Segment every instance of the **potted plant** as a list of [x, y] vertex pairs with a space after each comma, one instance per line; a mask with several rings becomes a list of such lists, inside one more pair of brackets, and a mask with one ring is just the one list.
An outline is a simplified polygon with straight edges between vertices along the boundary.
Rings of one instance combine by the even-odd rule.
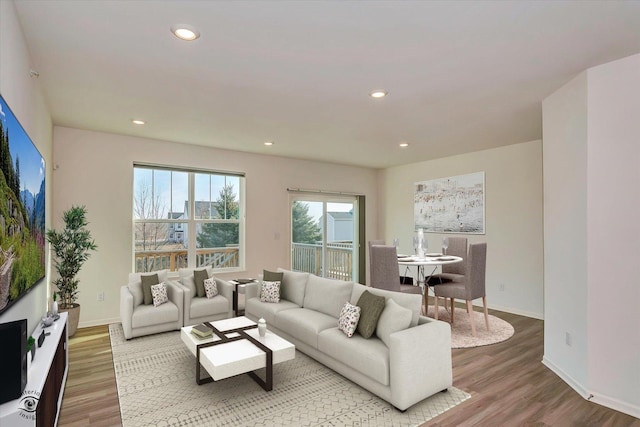
[[76, 277], [82, 266], [90, 256], [90, 252], [96, 250], [97, 246], [91, 236], [90, 232], [86, 227], [88, 223], [86, 216], [87, 212], [85, 206], [73, 206], [62, 214], [65, 226], [61, 232], [51, 229], [47, 231], [46, 236], [55, 255], [54, 264], [59, 276], [53, 283], [57, 289], [57, 293], [60, 298], [59, 311], [68, 312], [69, 316], [69, 324], [68, 335], [73, 337], [77, 328], [80, 312], [80, 306], [77, 302], [79, 281]]
[[33, 336], [29, 336], [27, 340], [27, 345], [26, 347], [27, 353], [31, 353], [30, 361], [31, 360], [33, 360], [35, 356], [36, 349], [35, 340]]

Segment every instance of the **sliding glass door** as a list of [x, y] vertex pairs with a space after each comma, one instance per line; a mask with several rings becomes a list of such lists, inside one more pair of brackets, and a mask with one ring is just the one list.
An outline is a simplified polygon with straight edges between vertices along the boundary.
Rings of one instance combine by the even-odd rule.
[[324, 277], [354, 281], [358, 281], [358, 206], [356, 197], [295, 195], [291, 199], [291, 270], [308, 272]]

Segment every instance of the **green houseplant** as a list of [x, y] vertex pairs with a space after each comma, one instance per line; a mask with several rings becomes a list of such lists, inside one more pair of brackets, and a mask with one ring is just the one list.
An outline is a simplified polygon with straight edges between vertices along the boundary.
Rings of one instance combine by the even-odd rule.
[[74, 335], [79, 321], [80, 307], [77, 303], [79, 281], [76, 277], [82, 266], [90, 256], [92, 251], [96, 250], [97, 246], [91, 236], [90, 232], [86, 227], [88, 223], [86, 216], [87, 212], [85, 206], [73, 206], [62, 214], [65, 225], [64, 229], [59, 232], [50, 228], [45, 235], [55, 255], [54, 264], [59, 276], [53, 283], [57, 289], [57, 293], [60, 298], [59, 310], [69, 312], [69, 337]]

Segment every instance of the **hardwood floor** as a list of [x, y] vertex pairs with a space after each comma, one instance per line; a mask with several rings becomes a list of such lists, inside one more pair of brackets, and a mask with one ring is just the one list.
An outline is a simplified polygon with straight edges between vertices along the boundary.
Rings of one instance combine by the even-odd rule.
[[[543, 321], [491, 310], [492, 314], [509, 321], [515, 327], [515, 335], [506, 342], [478, 348], [453, 350], [454, 385], [471, 394], [472, 398], [423, 426], [585, 426], [640, 427], [640, 420], [635, 418], [587, 401], [581, 397], [541, 363], [543, 352]], [[121, 421], [107, 325], [77, 330], [69, 345], [69, 373], [62, 406], [59, 426], [121, 426]]]

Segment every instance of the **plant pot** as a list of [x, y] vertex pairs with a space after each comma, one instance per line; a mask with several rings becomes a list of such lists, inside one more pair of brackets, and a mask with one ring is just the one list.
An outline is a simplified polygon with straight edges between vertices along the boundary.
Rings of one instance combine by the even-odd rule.
[[34, 343], [30, 350], [30, 357], [31, 361], [33, 361], [35, 357], [36, 350], [36, 346]]
[[57, 315], [59, 310], [58, 309], [58, 305], [57, 301], [53, 301], [52, 306], [52, 315], [55, 316]]
[[71, 337], [75, 334], [79, 322], [80, 310], [80, 304], [74, 303], [71, 308], [59, 308], [59, 312], [68, 312], [68, 336]]

